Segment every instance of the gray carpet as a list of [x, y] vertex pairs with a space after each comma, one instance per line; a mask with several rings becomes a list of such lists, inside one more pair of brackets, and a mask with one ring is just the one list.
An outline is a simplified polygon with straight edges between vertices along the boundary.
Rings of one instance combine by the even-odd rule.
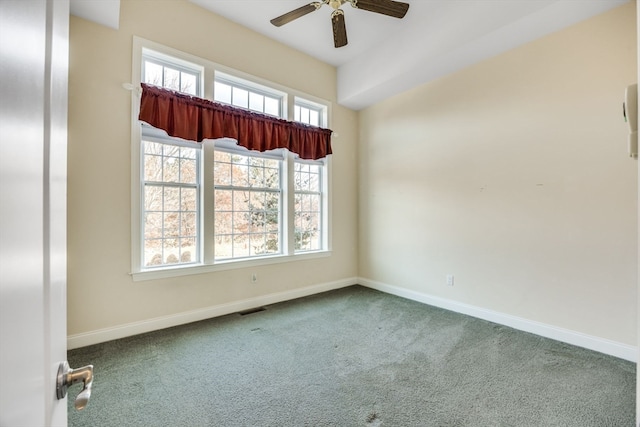
[[[619, 359], [361, 287], [356, 286], [270, 306], [258, 313], [231, 315], [70, 351], [69, 360], [72, 367], [95, 364], [95, 380], [92, 399], [85, 411], [77, 412], [69, 404], [69, 426], [147, 426], [223, 426], [475, 426], [543, 426], [582, 427], [633, 426], [635, 413], [635, 364]], [[78, 391], [78, 385], [69, 392], [74, 397]]]

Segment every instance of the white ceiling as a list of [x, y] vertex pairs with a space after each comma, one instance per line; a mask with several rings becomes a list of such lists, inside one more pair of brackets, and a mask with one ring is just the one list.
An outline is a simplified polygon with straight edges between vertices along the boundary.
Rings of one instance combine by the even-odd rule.
[[[342, 48], [334, 49], [330, 17], [331, 8], [327, 6], [278, 28], [270, 24], [271, 19], [310, 2], [310, 0], [188, 0], [193, 3], [264, 35], [337, 67], [338, 89], [338, 102], [350, 108], [358, 110], [384, 99], [530, 41], [626, 3], [631, 0], [404, 0], [411, 5], [404, 20], [352, 8], [349, 4], [343, 4], [349, 44]], [[112, 21], [105, 24], [105, 17], [119, 14], [120, 0], [71, 0], [72, 14], [116, 28]], [[95, 20], [85, 10], [95, 8]], [[104, 12], [110, 6], [111, 12]]]

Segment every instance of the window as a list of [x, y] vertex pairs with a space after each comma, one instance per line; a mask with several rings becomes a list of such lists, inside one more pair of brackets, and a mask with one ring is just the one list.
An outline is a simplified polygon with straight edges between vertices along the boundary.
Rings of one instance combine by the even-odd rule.
[[324, 126], [326, 121], [324, 117], [326, 107], [311, 102], [296, 98], [294, 109], [294, 120], [297, 122], [304, 123], [313, 126]]
[[321, 163], [301, 162], [296, 160], [295, 165], [294, 179], [295, 197], [295, 250], [301, 252], [318, 250], [322, 248], [322, 215], [323, 211], [322, 188], [322, 172], [323, 168]]
[[143, 58], [143, 71], [142, 82], [166, 88], [191, 95], [200, 96], [201, 92], [200, 87], [200, 78], [201, 72], [198, 67], [191, 64], [185, 66], [174, 60], [168, 59], [163, 55], [147, 51]]
[[143, 266], [149, 267], [183, 263], [186, 264], [199, 261], [199, 251], [198, 236], [199, 222], [198, 205], [200, 188], [199, 183], [199, 150], [146, 140], [142, 141], [144, 153], [143, 158], [144, 165], [143, 196], [144, 215], [143, 230]]
[[223, 103], [279, 117], [283, 117], [283, 109], [282, 107], [284, 95], [267, 88], [261, 88], [256, 85], [238, 78], [234, 78], [226, 74], [217, 72], [214, 84], [214, 100]]
[[[139, 123], [135, 115], [132, 121], [132, 176], [140, 179], [133, 182], [132, 193], [134, 211], [132, 215], [132, 259], [134, 280], [189, 274], [311, 257], [326, 254], [330, 248], [328, 212], [328, 159], [313, 161], [296, 159], [294, 154], [281, 150], [264, 153], [249, 151], [228, 139], [195, 143], [168, 136], [165, 132]], [[315, 126], [327, 126], [328, 106], [307, 96], [300, 97], [293, 91], [136, 37], [133, 45], [139, 54], [134, 63], [134, 84], [138, 81], [201, 97], [208, 92], [215, 101]]]
[[[200, 150], [198, 144], [182, 143], [148, 126], [142, 126], [141, 148], [142, 169], [143, 173], [141, 194], [142, 202], [142, 267], [147, 268], [196, 263], [200, 262], [200, 215], [199, 203], [201, 195], [200, 176]], [[189, 94], [196, 95], [200, 93], [202, 69], [198, 65], [172, 59], [156, 52], [144, 51], [142, 59], [142, 81], [148, 83]]]
[[216, 260], [278, 254], [282, 253], [281, 238], [282, 198], [281, 177], [282, 159], [271, 159], [216, 150], [214, 166], [214, 208], [215, 224], [214, 228]]

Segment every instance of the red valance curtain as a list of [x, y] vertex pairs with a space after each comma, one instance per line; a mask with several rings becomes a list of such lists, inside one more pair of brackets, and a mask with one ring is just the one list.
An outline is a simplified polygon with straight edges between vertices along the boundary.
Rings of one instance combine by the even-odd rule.
[[285, 148], [305, 159], [321, 159], [332, 153], [331, 148], [331, 130], [309, 126], [301, 123], [293, 122], [183, 94], [143, 83], [139, 119], [154, 127], [164, 130], [168, 135], [199, 142], [205, 139], [215, 139], [225, 137], [236, 139], [238, 144], [250, 150], [265, 151], [281, 148]]

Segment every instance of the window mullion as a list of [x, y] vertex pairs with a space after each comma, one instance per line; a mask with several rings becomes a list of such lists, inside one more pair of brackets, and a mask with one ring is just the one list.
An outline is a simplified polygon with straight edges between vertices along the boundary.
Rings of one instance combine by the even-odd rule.
[[214, 191], [214, 179], [213, 175], [214, 165], [214, 145], [213, 141], [204, 141], [202, 149], [202, 155], [201, 184], [202, 188], [201, 197], [201, 204], [202, 208], [200, 209], [201, 217], [201, 248], [203, 256], [203, 264], [214, 264], [215, 252], [214, 226], [215, 222]]
[[287, 153], [284, 164], [284, 177], [283, 194], [284, 204], [283, 209], [284, 223], [282, 228], [285, 235], [283, 239], [286, 243], [284, 250], [286, 255], [293, 255], [295, 251], [295, 214], [294, 167], [294, 159], [292, 153]]

